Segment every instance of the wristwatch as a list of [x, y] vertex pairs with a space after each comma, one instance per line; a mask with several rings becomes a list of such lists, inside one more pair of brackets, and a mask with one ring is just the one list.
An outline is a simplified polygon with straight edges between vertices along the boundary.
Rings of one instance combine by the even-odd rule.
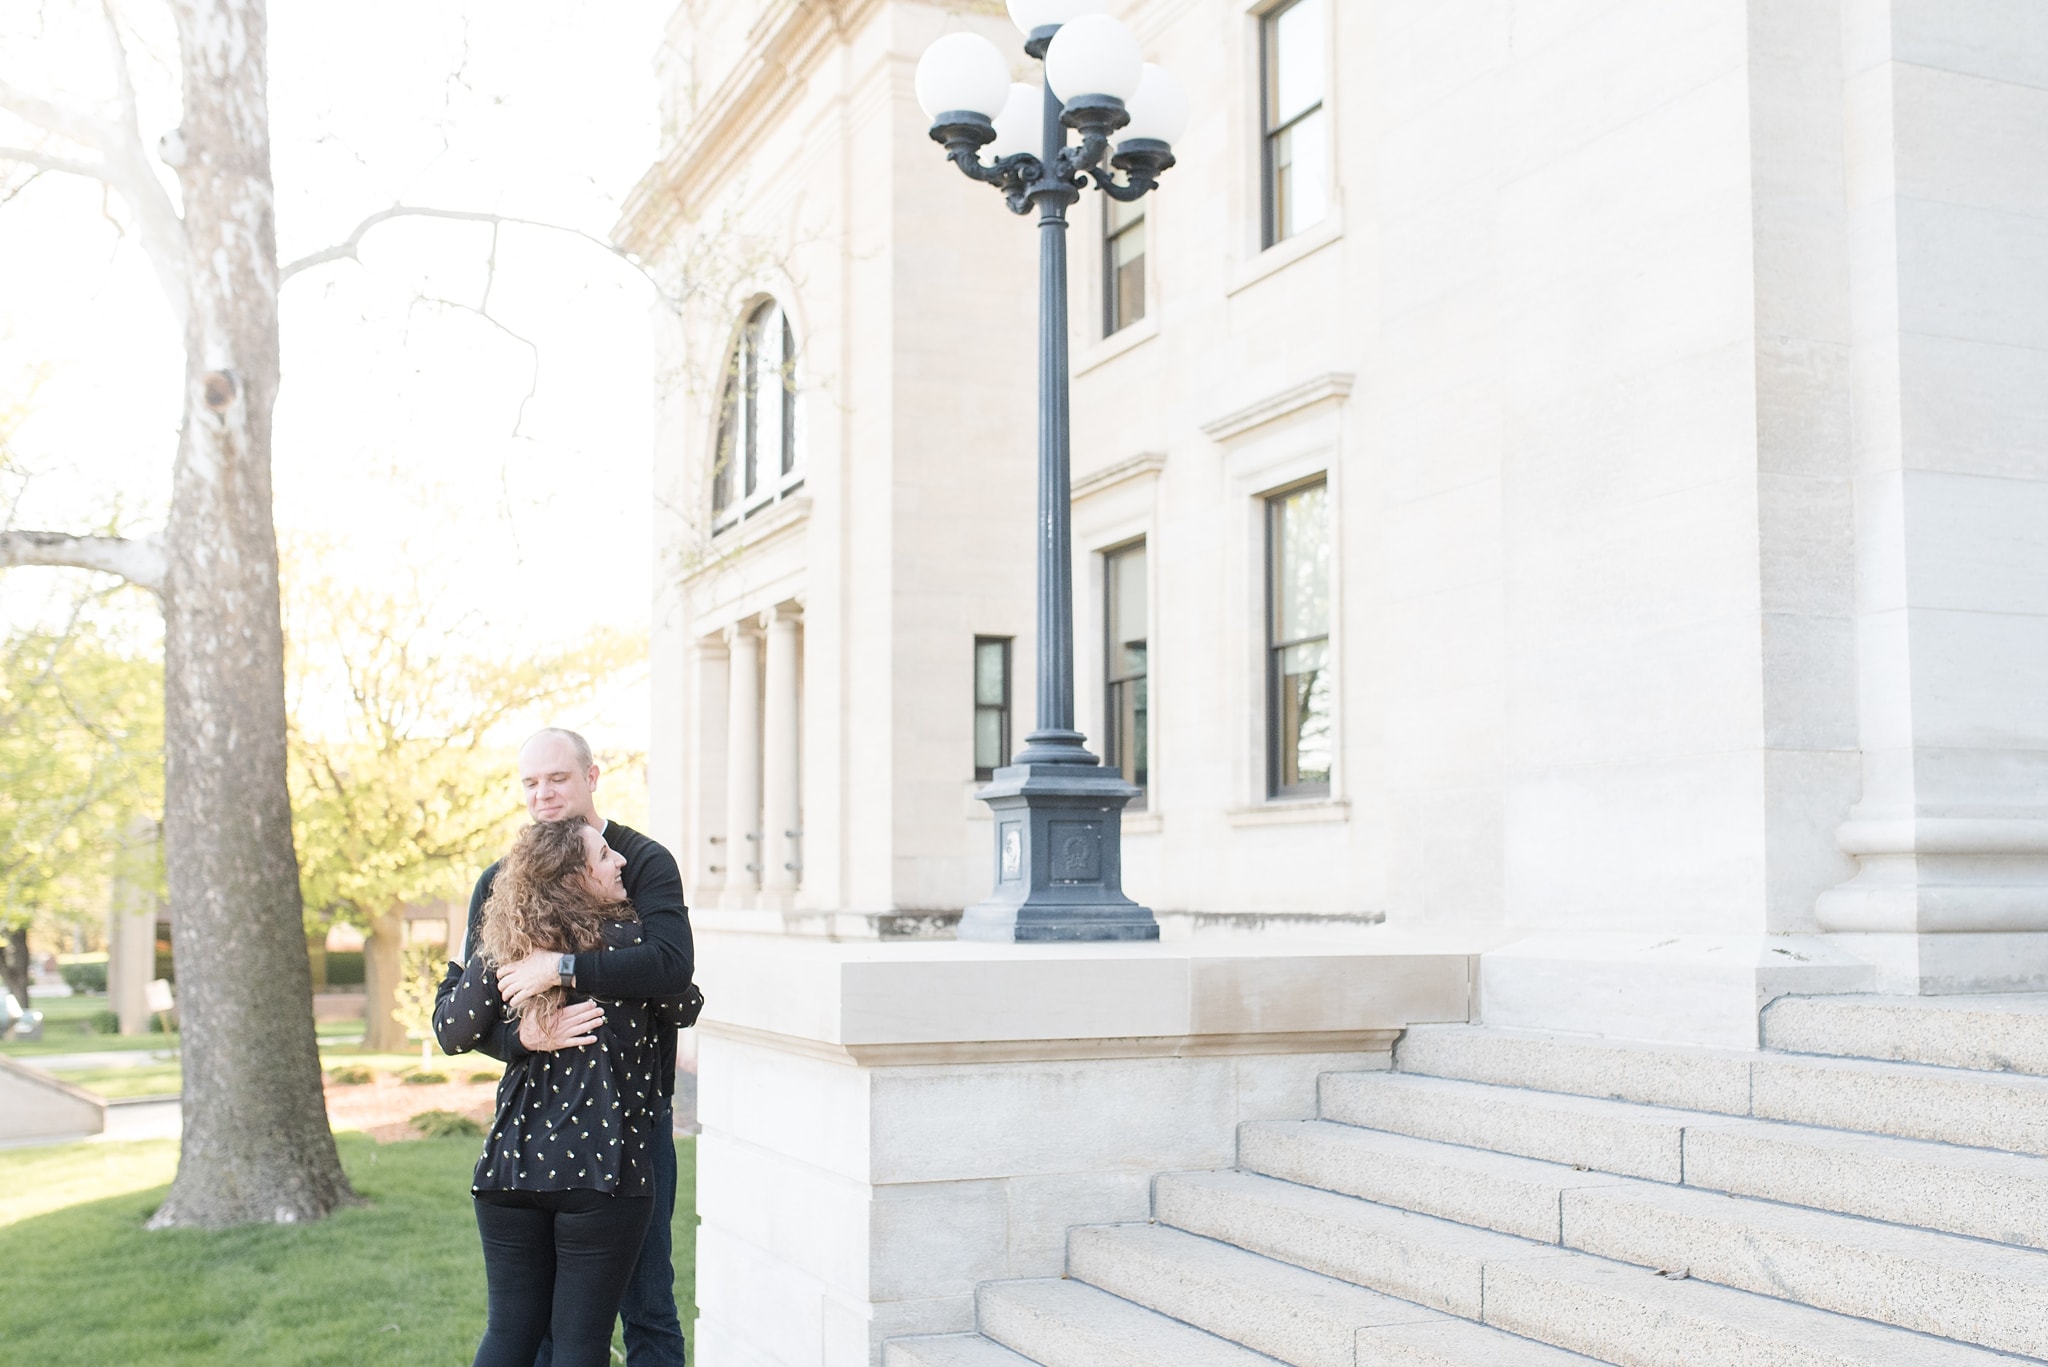
[[568, 953], [558, 954], [556, 971], [559, 983], [563, 988], [573, 988], [575, 984], [575, 955]]

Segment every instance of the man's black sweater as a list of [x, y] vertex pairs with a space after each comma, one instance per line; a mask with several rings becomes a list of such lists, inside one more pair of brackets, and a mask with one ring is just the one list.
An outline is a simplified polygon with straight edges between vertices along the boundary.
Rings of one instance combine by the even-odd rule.
[[[652, 999], [679, 995], [689, 990], [694, 966], [694, 947], [678, 866], [669, 851], [656, 841], [613, 820], [602, 831], [607, 844], [626, 859], [621, 878], [628, 898], [641, 918], [644, 938], [640, 945], [576, 955], [575, 976], [578, 992], [618, 999]], [[520, 1041], [517, 1022], [504, 1022], [484, 1037], [477, 1050], [508, 1064], [531, 1053]], [[470, 903], [463, 953], [467, 955], [478, 940], [483, 911], [500, 865], [493, 863], [477, 880]], [[676, 1031], [660, 1031], [661, 1064], [659, 1086], [663, 1098], [673, 1097], [676, 1056]], [[441, 994], [451, 993], [464, 965], [452, 962], [441, 986]]]

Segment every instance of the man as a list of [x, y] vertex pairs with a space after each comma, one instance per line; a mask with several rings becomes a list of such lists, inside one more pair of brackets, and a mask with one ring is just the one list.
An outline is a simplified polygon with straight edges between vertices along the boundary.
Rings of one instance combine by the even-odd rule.
[[[498, 969], [501, 992], [513, 1007], [556, 985], [615, 999], [649, 999], [679, 995], [690, 987], [695, 952], [678, 867], [671, 853], [649, 837], [599, 816], [594, 803], [600, 774], [587, 741], [575, 732], [550, 727], [533, 735], [519, 751], [519, 774], [527, 808], [534, 821], [583, 820], [626, 860], [622, 875], [626, 893], [642, 920], [643, 945], [578, 955], [538, 953]], [[620, 1309], [629, 1367], [685, 1367], [685, 1347], [674, 1294], [671, 1233], [677, 1177], [673, 1142], [655, 1145], [653, 1218]], [[478, 1048], [508, 1064], [528, 1054], [593, 1044], [603, 1009], [587, 999], [563, 1008], [544, 1032], [528, 1017], [502, 1025]], [[656, 1134], [671, 1135], [677, 1035], [663, 1030]], [[492, 864], [477, 881], [470, 904], [463, 956], [477, 939], [483, 911], [499, 866]], [[462, 966], [453, 964], [441, 990], [451, 992]], [[543, 1344], [535, 1367], [551, 1367], [551, 1347]]]

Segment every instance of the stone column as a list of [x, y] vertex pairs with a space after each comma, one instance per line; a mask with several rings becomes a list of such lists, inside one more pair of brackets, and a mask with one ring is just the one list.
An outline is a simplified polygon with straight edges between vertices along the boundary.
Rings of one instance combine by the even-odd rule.
[[798, 619], [793, 608], [786, 606], [765, 613], [765, 712], [762, 740], [763, 777], [762, 905], [788, 909], [800, 882], [799, 714], [798, 709], [799, 668]]
[[155, 976], [155, 933], [158, 903], [153, 889], [157, 824], [145, 818], [136, 818], [125, 832], [118, 852], [110, 906], [108, 993], [123, 1036], [146, 1033], [150, 1015], [147, 993], [148, 984]]
[[728, 660], [726, 846], [720, 907], [744, 909], [756, 905], [760, 859], [761, 773], [759, 679], [759, 636], [749, 619], [726, 629]]
[[2048, 637], [2048, 453], [2040, 416], [2048, 343], [2038, 303], [2048, 285], [2048, 222], [2037, 210], [2039, 147], [1985, 136], [2048, 96], [2048, 75], [2016, 59], [2031, 35], [2016, 12], [1885, 4], [1844, 6], [1853, 353], [1858, 691], [1862, 793], [1836, 838], [1859, 872], [1818, 899], [1818, 922], [1878, 966], [1880, 990], [1917, 993], [2048, 989], [2048, 718], [2039, 692]]

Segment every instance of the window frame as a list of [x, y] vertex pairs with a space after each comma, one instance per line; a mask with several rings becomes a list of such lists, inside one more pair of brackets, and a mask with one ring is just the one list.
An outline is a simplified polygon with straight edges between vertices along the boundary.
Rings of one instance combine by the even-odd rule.
[[1284, 652], [1297, 646], [1321, 642], [1325, 652], [1324, 671], [1331, 671], [1334, 660], [1334, 612], [1321, 633], [1280, 641], [1281, 546], [1279, 531], [1285, 501], [1320, 485], [1326, 498], [1324, 534], [1331, 561], [1331, 582], [1325, 585], [1326, 600], [1334, 610], [1334, 505], [1330, 500], [1328, 472], [1322, 472], [1261, 495], [1264, 543], [1264, 658], [1266, 729], [1266, 797], [1268, 801], [1326, 800], [1335, 792], [1337, 755], [1334, 737], [1336, 722], [1336, 692], [1333, 684], [1330, 689], [1330, 722], [1332, 734], [1329, 776], [1318, 782], [1288, 784], [1283, 782], [1283, 734]]
[[[999, 717], [997, 754], [1002, 763], [991, 766], [973, 765], [976, 782], [993, 781], [994, 769], [1008, 765], [1012, 750], [1012, 735], [1014, 688], [1014, 637], [977, 634], [974, 639], [970, 676], [974, 723], [971, 736], [974, 745], [978, 747], [980, 715], [986, 710], [996, 711]], [[1002, 696], [1000, 704], [984, 704], [980, 701], [979, 674], [981, 651], [985, 645], [998, 645], [1001, 650], [1002, 667], [1001, 672]]]
[[[1151, 661], [1150, 639], [1153, 622], [1149, 538], [1141, 535], [1099, 551], [1103, 574], [1103, 662], [1104, 708], [1102, 737], [1104, 766], [1119, 771], [1140, 793], [1124, 810], [1138, 812], [1149, 808]], [[1143, 579], [1144, 591], [1145, 668], [1137, 674], [1119, 673], [1115, 665], [1119, 649], [1118, 632], [1116, 560], [1135, 551], [1146, 556]], [[1136, 683], [1144, 689], [1144, 705], [1141, 710], [1147, 719], [1142, 769], [1127, 772], [1122, 751], [1122, 714], [1120, 689]]]
[[[1102, 264], [1102, 336], [1107, 339], [1144, 320], [1149, 312], [1150, 212], [1146, 200], [1142, 199], [1125, 204], [1103, 195], [1101, 247]], [[1135, 233], [1140, 239], [1138, 274], [1138, 309], [1132, 317], [1122, 316], [1119, 271], [1116, 252], [1119, 239]], [[1119, 209], [1136, 214], [1130, 221], [1118, 226], [1114, 220]]]
[[[1280, 234], [1275, 148], [1279, 139], [1311, 118], [1326, 115], [1330, 105], [1330, 86], [1328, 68], [1328, 35], [1325, 31], [1320, 51], [1323, 59], [1321, 92], [1315, 103], [1277, 126], [1273, 125], [1275, 90], [1276, 39], [1280, 17], [1308, 0], [1284, 0], [1256, 14], [1257, 24], [1261, 226], [1260, 247], [1262, 251], [1278, 246], [1317, 225], [1301, 225], [1284, 236]], [[1330, 168], [1326, 165], [1320, 169], [1327, 183]], [[1325, 10], [1326, 30], [1329, 15]]]

